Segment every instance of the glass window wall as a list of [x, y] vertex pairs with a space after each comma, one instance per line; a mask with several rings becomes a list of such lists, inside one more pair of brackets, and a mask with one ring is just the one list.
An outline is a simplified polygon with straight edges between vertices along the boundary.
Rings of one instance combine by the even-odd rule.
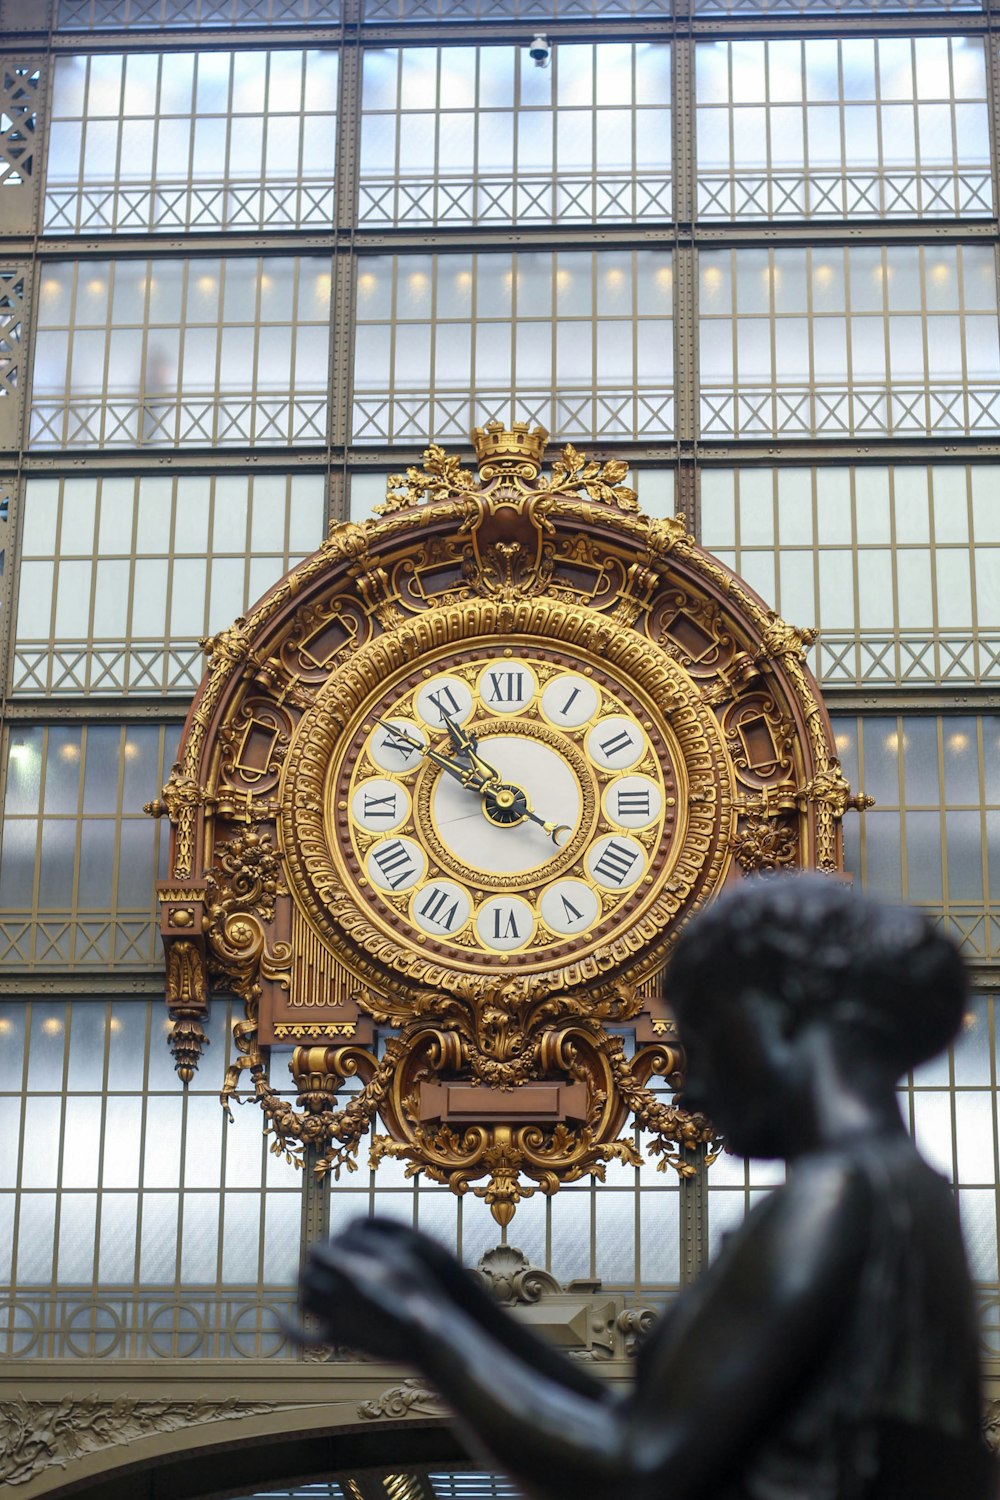
[[547, 69], [533, 65], [524, 47], [403, 47], [364, 50], [359, 225], [385, 225], [664, 220], [671, 217], [670, 45], [661, 42], [639, 43], [559, 44]]
[[83, 477], [29, 480], [25, 488], [13, 681], [13, 693], [34, 696], [193, 693], [205, 670], [200, 640], [231, 624], [297, 562], [317, 548], [324, 535], [324, 479], [322, 475]]
[[8, 730], [7, 767], [0, 850], [0, 965], [6, 970], [125, 969], [160, 964], [158, 928], [154, 920], [155, 880], [166, 875], [167, 827], [143, 814], [143, 804], [157, 795], [176, 753], [180, 725], [67, 723], [44, 726], [13, 726]]
[[42, 271], [38, 298], [30, 437], [32, 448], [220, 446], [325, 442], [327, 422], [331, 286], [331, 262], [326, 256], [251, 256], [247, 257], [51, 262]]
[[[293, 1313], [301, 1221], [301, 1173], [270, 1152], [258, 1120], [242, 1119], [230, 1129], [218, 1101], [216, 1078], [204, 1069], [185, 1090], [177, 1083], [165, 1037], [170, 1025], [160, 1001], [135, 997], [115, 1000], [5, 1002], [0, 1013], [0, 1133], [5, 1147], [0, 1165], [0, 1283], [10, 1290], [0, 1308], [0, 1353], [15, 1358], [221, 1358], [294, 1356], [277, 1318]], [[222, 1062], [232, 1061], [229, 1004], [216, 1000], [208, 1035]]]
[[1000, 681], [1000, 510], [996, 505], [1000, 473], [997, 465], [875, 465], [865, 466], [705, 469], [701, 477], [701, 534], [703, 543], [745, 579], [789, 621], [820, 628], [820, 639], [810, 652], [810, 664], [826, 686], [907, 686], [943, 683], [969, 685]]
[[995, 253], [992, 246], [941, 244], [701, 251], [700, 258], [700, 334], [701, 432], [703, 437], [774, 436], [872, 437], [982, 435], [1000, 433], [1000, 360]]
[[709, 41], [696, 46], [698, 210], [700, 219], [991, 217], [993, 206], [990, 166], [985, 44], [977, 37], [874, 38]]
[[333, 219], [333, 178], [336, 144], [338, 58], [336, 52], [300, 51], [223, 51], [61, 55], [55, 59], [47, 158], [44, 229], [54, 234], [329, 227]]
[[835, 741], [848, 781], [876, 799], [874, 808], [844, 821], [846, 867], [872, 892], [921, 906], [952, 934], [971, 963], [1000, 962], [1000, 716], [876, 713], [858, 717], [834, 716]]
[[656, 250], [562, 250], [467, 254], [358, 256], [353, 435], [355, 443], [467, 440], [471, 428], [493, 418], [541, 423], [555, 439], [667, 438], [673, 431], [672, 270], [670, 254]]

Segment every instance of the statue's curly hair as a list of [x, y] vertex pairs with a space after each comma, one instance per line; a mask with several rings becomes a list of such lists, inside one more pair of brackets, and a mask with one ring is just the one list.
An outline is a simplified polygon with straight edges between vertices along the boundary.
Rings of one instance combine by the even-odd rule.
[[750, 989], [760, 991], [788, 1012], [791, 1029], [821, 1014], [864, 1030], [901, 1074], [940, 1052], [958, 1033], [967, 1004], [968, 986], [965, 966], [954, 943], [919, 911], [857, 893], [847, 884], [815, 873], [751, 878], [728, 889], [680, 935], [667, 975], [667, 997], [677, 1016], [682, 1034], [685, 1015], [693, 1021], [710, 1005], [722, 1011], [727, 1001]]

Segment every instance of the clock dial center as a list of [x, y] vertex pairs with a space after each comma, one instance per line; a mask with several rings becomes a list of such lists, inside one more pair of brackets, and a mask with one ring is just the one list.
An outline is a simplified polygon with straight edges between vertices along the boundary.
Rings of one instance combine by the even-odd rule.
[[481, 733], [478, 752], [498, 771], [498, 781], [489, 783], [474, 800], [457, 779], [431, 767], [428, 773], [436, 777], [430, 797], [430, 812], [436, 834], [456, 867], [506, 876], [528, 875], [546, 865], [556, 852], [556, 842], [550, 832], [558, 826], [560, 847], [578, 831], [583, 813], [583, 798], [577, 774], [557, 749], [527, 734]]

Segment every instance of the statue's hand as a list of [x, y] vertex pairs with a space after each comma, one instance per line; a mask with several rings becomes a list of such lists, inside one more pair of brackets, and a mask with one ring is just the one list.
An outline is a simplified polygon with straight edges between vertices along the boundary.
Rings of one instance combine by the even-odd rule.
[[359, 1222], [327, 1244], [312, 1247], [300, 1281], [300, 1304], [304, 1312], [313, 1316], [320, 1325], [320, 1336], [326, 1341], [349, 1346], [389, 1361], [413, 1363], [417, 1330], [434, 1320], [440, 1295], [437, 1277], [426, 1269], [404, 1236], [370, 1234], [366, 1220]]

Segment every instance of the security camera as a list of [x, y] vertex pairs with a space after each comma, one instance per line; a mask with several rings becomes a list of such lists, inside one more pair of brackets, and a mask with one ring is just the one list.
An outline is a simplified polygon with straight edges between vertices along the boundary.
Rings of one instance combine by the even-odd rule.
[[529, 49], [529, 55], [538, 67], [547, 67], [551, 51], [551, 46], [547, 37], [542, 34], [536, 34], [531, 41]]

